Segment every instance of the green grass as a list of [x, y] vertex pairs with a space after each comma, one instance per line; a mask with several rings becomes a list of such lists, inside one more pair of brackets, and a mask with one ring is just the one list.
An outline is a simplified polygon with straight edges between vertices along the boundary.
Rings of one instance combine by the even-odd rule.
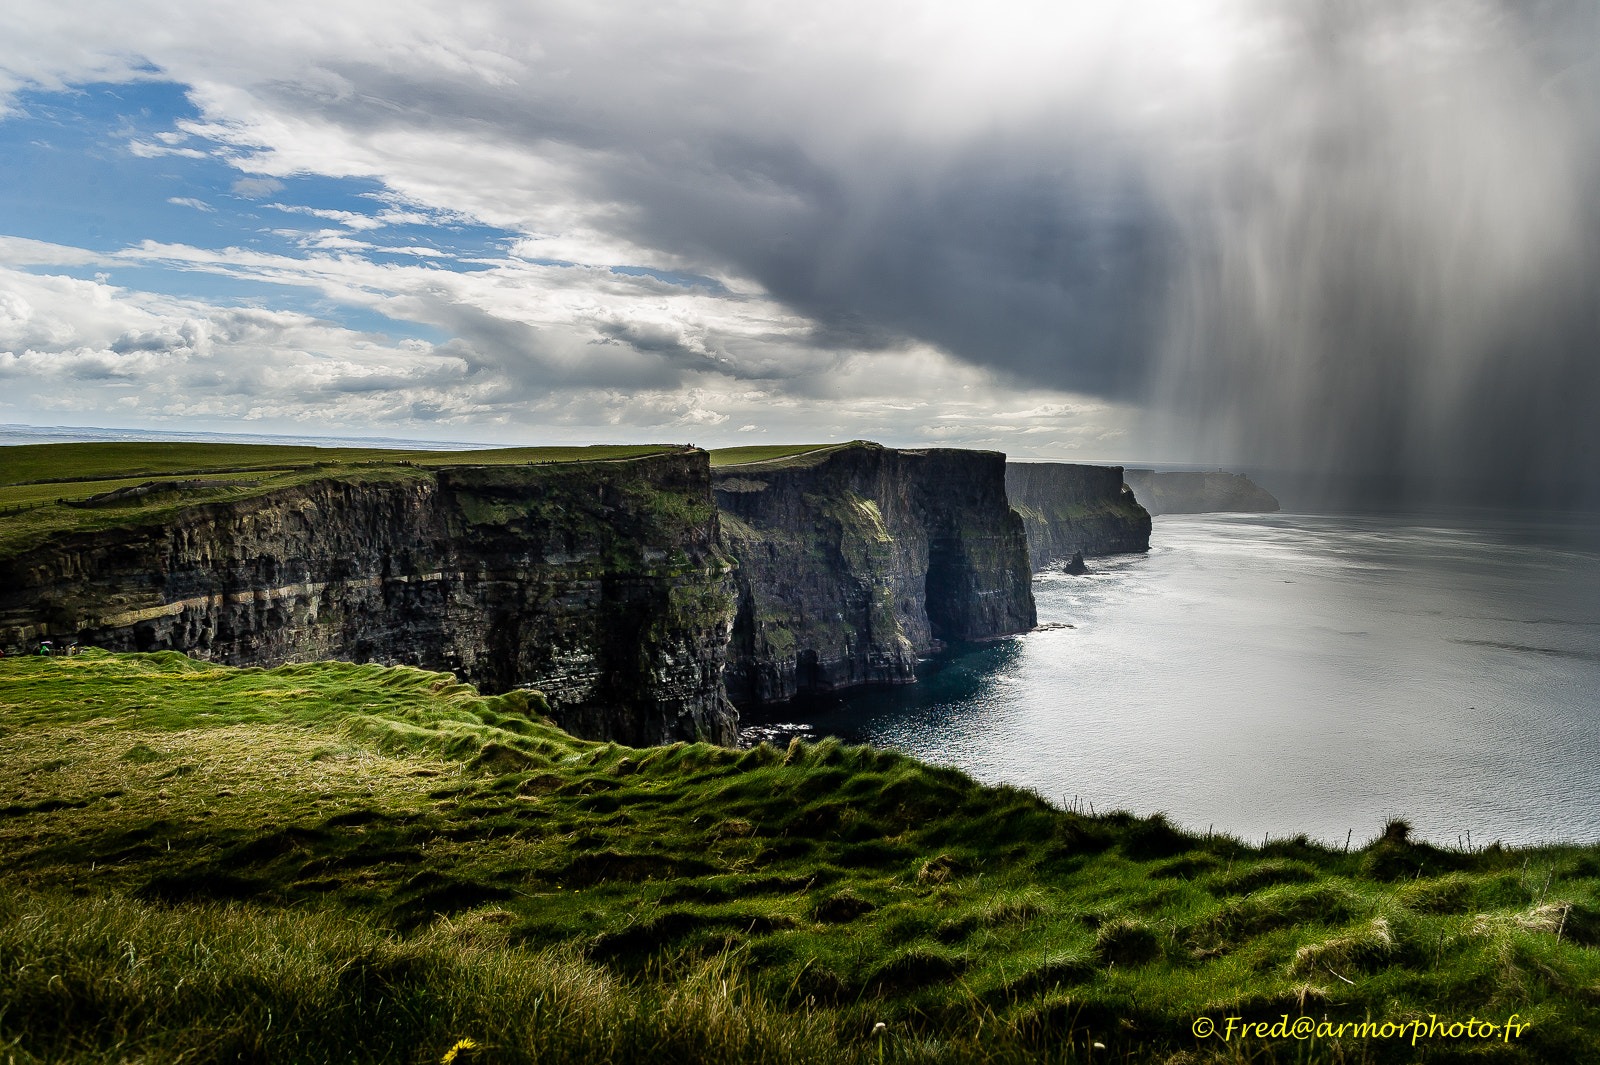
[[1532, 1025], [1516, 1042], [1479, 1045], [1469, 1060], [1579, 1061], [1600, 1058], [1600, 847], [1446, 850], [1411, 841], [1401, 827], [1349, 854], [1296, 839], [1255, 847], [1121, 814], [1090, 817], [891, 753], [830, 743], [737, 751], [696, 744], [641, 751], [573, 739], [545, 722], [536, 694], [482, 697], [443, 674], [332, 663], [236, 670], [164, 655], [87, 654], [71, 659], [0, 659], [0, 1049], [18, 1061], [434, 1061], [467, 1036], [493, 1061], [1446, 1061], [1468, 1049], [1459, 1041], [1198, 1041], [1189, 1031], [1197, 1015], [1274, 1021], [1283, 1013], [1344, 1021], [1520, 1016]]
[[[429, 470], [450, 466], [500, 466], [625, 460], [682, 449], [674, 445], [622, 445], [494, 449], [450, 452], [228, 444], [116, 443], [0, 446], [0, 557], [18, 554], [60, 534], [124, 528], [170, 520], [187, 508], [210, 503], [241, 500], [320, 480], [335, 479], [365, 483], [413, 480], [427, 476]], [[162, 481], [214, 480], [222, 483], [212, 488], [188, 487], [154, 494], [132, 501], [86, 508], [59, 504], [56, 500], [80, 500], [112, 490]]]
[[513, 947], [505, 913], [491, 910], [439, 921], [418, 935], [401, 938], [330, 912], [212, 904], [169, 906], [115, 897], [75, 897], [65, 892], [0, 898], [0, 954], [15, 971], [5, 990], [11, 1018], [8, 1061], [432, 1062], [466, 1038], [478, 1048], [457, 1061], [523, 1060], [552, 1065], [616, 1062], [827, 1061], [839, 1043], [822, 1025], [772, 1008], [730, 975], [727, 959], [712, 959], [667, 979], [639, 984], [586, 961], [574, 950], [520, 950]]
[[[53, 481], [8, 485], [0, 485], [0, 513], [11, 506], [32, 506], [54, 502], [59, 499], [79, 500], [120, 489], [136, 487], [151, 483], [151, 478], [147, 475], [133, 477], [70, 481]], [[282, 468], [270, 468], [250, 473], [231, 472], [188, 475], [183, 480], [230, 482], [242, 480], [259, 480], [280, 477], [290, 471]]]
[[[116, 488], [149, 483], [149, 478], [120, 478], [113, 480], [51, 483], [0, 488], [0, 558], [19, 554], [61, 534], [140, 528], [174, 520], [185, 510], [210, 503], [235, 502], [331, 478], [366, 484], [413, 480], [428, 476], [427, 471], [415, 466], [389, 465], [329, 465], [284, 470], [223, 474], [210, 478], [225, 482], [213, 488], [162, 491], [125, 503], [86, 507], [55, 503], [56, 498], [80, 499]], [[49, 502], [21, 502], [41, 489], [47, 490]], [[253, 486], [228, 483], [240, 480], [254, 481]]]
[[[115, 442], [24, 445], [0, 448], [0, 486], [50, 481], [72, 481], [291, 468], [368, 463], [406, 463], [432, 468], [456, 465], [500, 465], [621, 459], [678, 450], [679, 445], [604, 445], [585, 447], [534, 447], [449, 451], [176, 442]], [[0, 495], [0, 506], [8, 501]]]
[[712, 468], [740, 465], [771, 464], [792, 465], [817, 461], [831, 452], [865, 443], [861, 440], [845, 443], [819, 444], [757, 445], [712, 449], [710, 455]]

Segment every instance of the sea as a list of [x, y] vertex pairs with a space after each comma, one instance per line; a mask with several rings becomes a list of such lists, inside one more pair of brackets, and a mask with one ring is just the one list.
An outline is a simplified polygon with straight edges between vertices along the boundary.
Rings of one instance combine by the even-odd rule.
[[[1393, 818], [1405, 819], [1418, 837], [1449, 846], [1600, 841], [1600, 518], [1454, 511], [1422, 515], [1158, 515], [1148, 553], [1091, 560], [1088, 574], [1040, 573], [1033, 584], [1040, 626], [1033, 632], [979, 646], [957, 648], [923, 662], [919, 683], [826, 697], [746, 721], [746, 742], [832, 735], [961, 768], [982, 781], [1025, 787], [1064, 807], [1164, 815], [1182, 827], [1258, 840], [1305, 835], [1329, 843], [1363, 844]], [[0, 424], [0, 445], [76, 440], [183, 439], [291, 444], [471, 448], [477, 443], [270, 436]]]
[[1421, 838], [1453, 846], [1600, 841], [1600, 527], [1592, 520], [1514, 518], [1476, 512], [1446, 516], [1209, 515], [1156, 517], [1149, 553], [1090, 560], [1089, 574], [1043, 573], [1033, 583], [1040, 628], [996, 643], [956, 649], [924, 663], [920, 683], [813, 701], [748, 725], [748, 739], [835, 735], [963, 769], [982, 781], [1025, 787], [1066, 808], [1164, 815], [1182, 827], [1260, 841], [1303, 834], [1326, 843], [1362, 845], [1399, 817]]

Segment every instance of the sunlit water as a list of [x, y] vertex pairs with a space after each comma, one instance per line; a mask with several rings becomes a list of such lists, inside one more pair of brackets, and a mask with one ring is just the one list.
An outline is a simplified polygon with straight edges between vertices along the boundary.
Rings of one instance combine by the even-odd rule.
[[1389, 817], [1403, 816], [1422, 836], [1445, 843], [1600, 841], [1600, 555], [1586, 529], [1484, 521], [1444, 523], [1274, 515], [1158, 517], [1149, 555], [1095, 560], [1089, 576], [1044, 575], [1034, 585], [1040, 623], [1062, 625], [934, 662], [921, 685], [856, 693], [836, 706], [789, 710], [786, 721], [963, 768], [984, 781], [1020, 784], [1063, 804], [1164, 813], [1182, 825], [1259, 839], [1303, 833], [1328, 841], [1369, 840]]

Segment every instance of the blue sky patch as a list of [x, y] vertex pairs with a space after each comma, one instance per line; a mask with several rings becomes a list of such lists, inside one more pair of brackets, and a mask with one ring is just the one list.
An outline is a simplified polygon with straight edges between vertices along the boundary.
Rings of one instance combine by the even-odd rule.
[[[0, 233], [108, 254], [151, 241], [217, 252], [233, 249], [305, 261], [316, 255], [352, 255], [373, 263], [431, 267], [460, 272], [483, 271], [502, 258], [516, 234], [398, 201], [376, 180], [305, 174], [269, 178], [238, 167], [248, 151], [187, 132], [182, 125], [204, 119], [179, 83], [150, 81], [121, 84], [92, 84], [66, 91], [23, 91], [0, 125], [0, 152], [9, 162], [0, 172]], [[360, 331], [441, 342], [449, 337], [429, 325], [395, 321], [369, 308], [337, 304], [316, 288], [175, 265], [115, 262], [79, 268], [41, 267], [37, 270], [89, 279], [101, 274], [120, 287], [227, 306], [255, 306], [306, 313]]]

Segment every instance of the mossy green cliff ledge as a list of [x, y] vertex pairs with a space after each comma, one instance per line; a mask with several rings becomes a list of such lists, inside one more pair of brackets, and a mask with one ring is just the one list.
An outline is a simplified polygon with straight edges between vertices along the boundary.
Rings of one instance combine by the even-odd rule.
[[639, 745], [694, 739], [734, 743], [737, 718], [723, 690], [722, 674], [734, 603], [729, 561], [720, 547], [706, 452], [681, 448], [614, 460], [514, 464], [460, 464], [434, 468], [396, 463], [298, 473], [224, 499], [166, 505], [143, 498], [123, 512], [94, 511], [92, 528], [62, 529], [0, 555], [0, 642], [73, 639], [115, 650], [177, 650], [237, 666], [312, 659], [371, 661], [449, 670], [487, 691], [532, 687], [547, 693], [552, 718], [575, 734]]
[[728, 694], [741, 707], [787, 701], [802, 693], [914, 680], [916, 659], [947, 642], [984, 640], [1026, 631], [1036, 623], [1023, 523], [1006, 502], [1003, 454], [949, 449], [899, 450], [857, 442], [769, 461], [713, 467], [713, 480], [725, 546], [737, 561], [738, 606], [726, 670]]
[[1011, 504], [1023, 518], [1033, 567], [1039, 571], [1079, 553], [1087, 557], [1149, 551], [1152, 519], [1125, 482], [1123, 467], [1041, 462], [1007, 462], [1005, 472], [1006, 488]]

